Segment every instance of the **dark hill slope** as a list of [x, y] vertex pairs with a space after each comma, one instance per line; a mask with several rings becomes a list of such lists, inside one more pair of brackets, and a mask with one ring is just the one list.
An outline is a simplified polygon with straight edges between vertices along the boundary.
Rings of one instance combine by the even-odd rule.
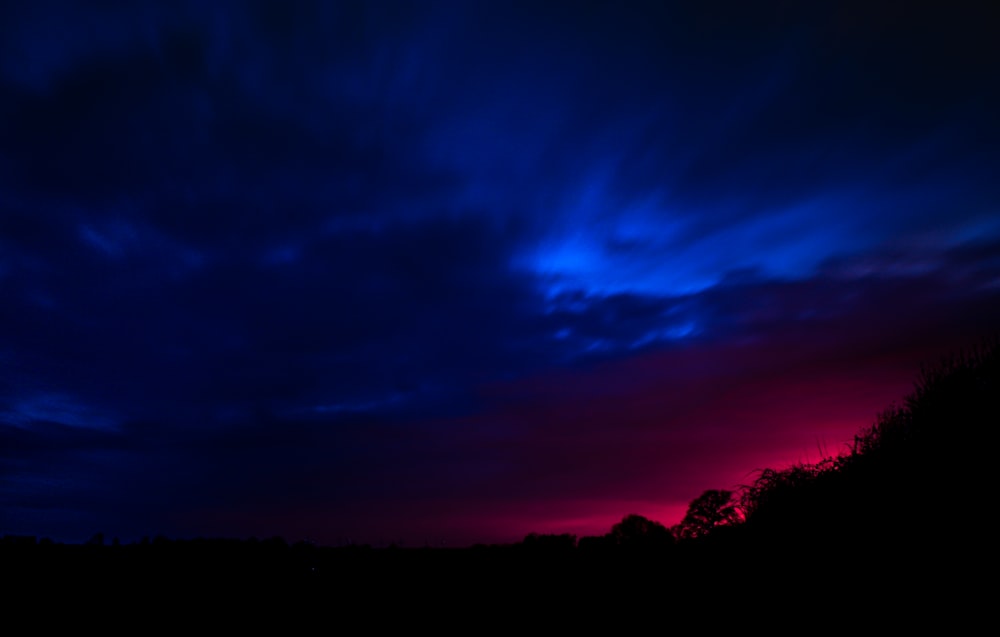
[[717, 530], [697, 550], [708, 559], [726, 563], [726, 571], [756, 577], [786, 593], [811, 589], [896, 600], [912, 612], [917, 608], [954, 607], [955, 600], [974, 606], [996, 574], [994, 505], [997, 463], [995, 433], [1000, 423], [1000, 345], [993, 340], [922, 371], [911, 394], [879, 415], [874, 424], [857, 435], [849, 452], [813, 465], [796, 465], [783, 470], [766, 470], [742, 492], [743, 524]]

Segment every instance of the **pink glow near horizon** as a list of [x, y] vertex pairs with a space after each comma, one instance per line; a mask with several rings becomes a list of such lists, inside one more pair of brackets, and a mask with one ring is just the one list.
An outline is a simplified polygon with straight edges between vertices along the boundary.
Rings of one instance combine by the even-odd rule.
[[[477, 481], [448, 487], [452, 494], [446, 501], [398, 503], [399, 518], [383, 517], [381, 526], [400, 529], [396, 534], [440, 538], [453, 545], [518, 541], [529, 533], [602, 535], [627, 514], [635, 513], [669, 526], [681, 522], [690, 501], [708, 489], [736, 489], [751, 482], [760, 468], [780, 468], [846, 452], [854, 434], [873, 423], [878, 413], [907, 394], [912, 386], [914, 364], [908, 355], [863, 359], [835, 365], [807, 364], [787, 354], [767, 359], [755, 375], [748, 357], [761, 355], [756, 350], [713, 352], [718, 357], [732, 356], [730, 365], [716, 359], [722, 373], [677, 374], [670, 357], [655, 355], [617, 362], [597, 373], [583, 372], [543, 376], [491, 390], [505, 395], [500, 408], [463, 420], [463, 449], [473, 449], [470, 462], [499, 463], [504, 468]], [[662, 382], [657, 382], [656, 367], [666, 365]], [[616, 387], [604, 378], [628, 379]]]
[[[761, 349], [715, 349], [670, 356], [661, 353], [620, 361], [592, 370], [548, 374], [489, 388], [487, 396], [501, 396], [494, 407], [455, 423], [452, 448], [437, 449], [421, 470], [385, 467], [381, 480], [413, 485], [408, 500], [393, 496], [371, 499], [335, 516], [316, 512], [315, 504], [272, 511], [263, 518], [231, 520], [222, 511], [215, 514], [222, 527], [257, 528], [260, 536], [310, 537], [333, 546], [360, 537], [376, 544], [400, 543], [406, 546], [460, 546], [521, 541], [528, 533], [602, 535], [626, 515], [635, 513], [669, 526], [680, 523], [690, 502], [707, 489], [736, 489], [753, 481], [758, 470], [811, 462], [845, 452], [854, 435], [873, 423], [878, 413], [904, 397], [912, 387], [916, 356], [910, 353], [827, 362], [801, 359], [790, 349], [765, 358]], [[678, 373], [678, 360], [703, 362], [698, 373]], [[462, 481], [451, 477], [461, 468]]]
[[[563, 464], [576, 470], [576, 488], [555, 486], [548, 492], [531, 494], [525, 500], [561, 501], [559, 507], [532, 506], [522, 515], [505, 519], [506, 535], [514, 540], [529, 532], [601, 535], [626, 514], [636, 513], [670, 526], [681, 521], [690, 501], [708, 489], [736, 489], [753, 481], [758, 470], [808, 463], [847, 452], [855, 434], [874, 423], [878, 413], [910, 392], [919, 355], [909, 352], [871, 357], [859, 356], [832, 364], [797, 358], [793, 350], [764, 358], [760, 349], [686, 352], [687, 361], [701, 361], [699, 374], [681, 375], [669, 355], [658, 354], [615, 363], [600, 373], [580, 373], [534, 379], [523, 384], [535, 398], [503, 420], [518, 423], [524, 466]], [[581, 457], [593, 458], [591, 474], [572, 461]], [[545, 470], [538, 470], [541, 491], [547, 487]], [[616, 387], [603, 379], [628, 379]], [[656, 383], [657, 367], [664, 370], [662, 383]], [[505, 387], [504, 393], [517, 395], [519, 387]], [[620, 427], [620, 438], [607, 433]], [[515, 484], [519, 476], [506, 476]]]

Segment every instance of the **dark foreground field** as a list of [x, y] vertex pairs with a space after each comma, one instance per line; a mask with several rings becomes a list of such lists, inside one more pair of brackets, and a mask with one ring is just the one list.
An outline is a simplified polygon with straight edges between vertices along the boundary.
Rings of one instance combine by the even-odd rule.
[[902, 541], [894, 551], [848, 555], [820, 545], [787, 543], [777, 546], [734, 537], [723, 542], [674, 548], [666, 552], [536, 552], [519, 546], [436, 549], [324, 548], [268, 542], [198, 541], [119, 546], [5, 545], [2, 555], [10, 616], [30, 607], [39, 618], [66, 612], [86, 623], [114, 624], [135, 616], [148, 628], [180, 622], [218, 622], [229, 627], [251, 627], [256, 623], [364, 622], [368, 630], [399, 625], [448, 627], [476, 631], [488, 625], [529, 625], [540, 622], [554, 629], [584, 629], [596, 622], [672, 624], [703, 623], [702, 629], [732, 625], [764, 625], [779, 632], [794, 631], [806, 621], [830, 628], [864, 625], [886, 629], [918, 628], [929, 625], [957, 628], [974, 625], [995, 608], [992, 579], [995, 575], [985, 557], [962, 551], [927, 551]]

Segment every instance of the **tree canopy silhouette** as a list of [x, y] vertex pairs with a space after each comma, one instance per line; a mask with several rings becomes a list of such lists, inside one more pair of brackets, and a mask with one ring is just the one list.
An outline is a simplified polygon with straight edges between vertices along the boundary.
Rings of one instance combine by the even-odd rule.
[[628, 514], [621, 521], [613, 526], [609, 536], [615, 544], [622, 547], [647, 549], [652, 548], [662, 548], [672, 545], [675, 539], [670, 530], [662, 524], [648, 519], [638, 514]]
[[[987, 544], [991, 525], [983, 524], [975, 513], [992, 496], [988, 486], [994, 482], [991, 437], [1000, 417], [1000, 340], [993, 339], [922, 369], [911, 392], [903, 401], [880, 412], [872, 425], [859, 431], [846, 453], [811, 464], [798, 464], [781, 470], [765, 469], [753, 484], [742, 489], [740, 507], [755, 536], [770, 538], [775, 545], [821, 543], [841, 548], [841, 554], [874, 556], [898, 553], [900, 562], [911, 558], [903, 547], [921, 545], [925, 560], [931, 553], [929, 546], [936, 546], [942, 559], [955, 561], [948, 551], [973, 552]], [[951, 512], [934, 524], [920, 523], [920, 515], [936, 508]]]
[[680, 539], [690, 539], [706, 535], [718, 527], [734, 525], [740, 523], [743, 519], [733, 492], [726, 490], [707, 490], [690, 503], [687, 513], [683, 519], [673, 530], [675, 536]]

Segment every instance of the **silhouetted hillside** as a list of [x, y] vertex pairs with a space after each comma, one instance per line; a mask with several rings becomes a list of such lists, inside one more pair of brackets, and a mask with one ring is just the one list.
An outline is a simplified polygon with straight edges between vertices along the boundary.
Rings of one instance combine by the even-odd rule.
[[852, 605], [878, 604], [877, 613], [898, 628], [903, 623], [918, 625], [928, 614], [968, 620], [983, 610], [994, 566], [992, 529], [993, 431], [1000, 423], [1000, 345], [994, 340], [921, 371], [912, 393], [880, 414], [872, 425], [859, 432], [848, 452], [815, 463], [767, 470], [737, 493], [711, 489], [692, 502], [686, 518], [672, 529], [632, 513], [600, 537], [531, 534], [515, 545], [479, 545], [465, 549], [329, 548], [281, 540], [169, 540], [163, 537], [132, 544], [106, 543], [100, 534], [81, 546], [10, 536], [0, 539], [0, 554], [9, 582], [43, 582], [47, 595], [80, 595], [99, 582], [110, 582], [113, 593], [157, 590], [156, 596], [142, 595], [147, 605], [182, 603], [218, 591], [234, 591], [273, 603], [294, 604], [308, 615], [320, 608], [347, 615], [380, 602], [411, 601], [433, 617], [435, 603], [506, 613], [569, 611], [654, 613], [709, 603], [750, 612], [793, 606], [803, 613], [850, 612]]
[[906, 399], [882, 412], [871, 426], [858, 432], [849, 451], [817, 463], [765, 470], [738, 495], [743, 522], [721, 527], [689, 543], [699, 545], [687, 551], [702, 568], [714, 565], [734, 577], [744, 577], [752, 582], [748, 599], [764, 604], [769, 598], [793, 600], [810, 607], [822, 599], [859, 609], [868, 606], [868, 613], [917, 625], [926, 620], [946, 618], [953, 627], [980, 615], [989, 607], [987, 584], [995, 573], [995, 547], [991, 512], [995, 461], [994, 432], [1000, 421], [1000, 345], [995, 340], [924, 369]]
[[909, 550], [904, 543], [918, 543], [925, 554], [930, 546], [966, 546], [985, 539], [984, 531], [990, 525], [985, 517], [995, 465], [993, 435], [1000, 422], [1000, 347], [992, 341], [970, 351], [963, 352], [922, 371], [910, 396], [882, 412], [871, 426], [858, 433], [849, 452], [813, 465], [798, 465], [782, 470], [766, 470], [742, 492], [741, 503], [747, 529], [759, 538], [774, 536], [775, 541], [821, 541], [842, 552], [858, 555], [858, 551], [892, 553]]

